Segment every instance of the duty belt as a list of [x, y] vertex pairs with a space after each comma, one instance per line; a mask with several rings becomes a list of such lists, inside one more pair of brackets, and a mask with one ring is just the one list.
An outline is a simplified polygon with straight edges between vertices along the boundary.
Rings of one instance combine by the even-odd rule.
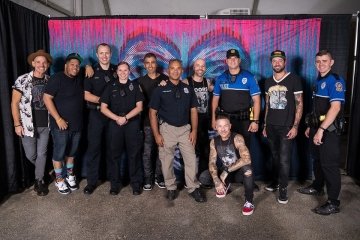
[[230, 119], [245, 120], [249, 120], [250, 118], [250, 112], [247, 108], [247, 110], [231, 112], [227, 112], [219, 108], [216, 110], [216, 114], [219, 115], [225, 115], [229, 117]]

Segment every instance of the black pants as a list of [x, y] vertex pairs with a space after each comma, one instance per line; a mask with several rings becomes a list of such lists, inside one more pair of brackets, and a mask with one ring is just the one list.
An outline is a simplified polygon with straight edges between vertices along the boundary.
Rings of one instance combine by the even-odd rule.
[[272, 155], [272, 180], [274, 184], [279, 184], [281, 188], [286, 188], [288, 185], [290, 162], [293, 147], [294, 139], [288, 139], [287, 134], [292, 127], [282, 126], [267, 125], [266, 130], [267, 135], [269, 142]]
[[198, 173], [200, 173], [208, 169], [209, 157], [210, 148], [209, 145], [210, 142], [208, 133], [210, 120], [208, 114], [200, 114], [202, 113], [198, 114], [198, 120], [197, 139], [195, 149], [197, 157], [199, 158], [198, 169]]
[[317, 130], [318, 129], [311, 129], [310, 134], [310, 150], [313, 160], [313, 168], [315, 179], [312, 185], [316, 190], [321, 191], [326, 183], [328, 199], [335, 202], [337, 201], [340, 193], [341, 185], [341, 178], [339, 166], [340, 164], [340, 137], [333, 132], [324, 131], [322, 142], [324, 142], [318, 146], [313, 143], [313, 138]]
[[248, 149], [250, 150], [250, 144], [251, 146], [250, 137], [250, 133], [248, 130], [250, 124], [250, 120], [240, 120], [235, 117], [230, 116], [230, 122], [232, 126], [231, 129], [231, 131], [238, 133], [242, 135], [245, 141], [245, 143]]
[[106, 142], [106, 132], [108, 120], [102, 113], [96, 110], [90, 110], [89, 113], [88, 136], [88, 143], [86, 155], [87, 157], [87, 183], [94, 186], [96, 185], [99, 177], [99, 168], [102, 157], [102, 152], [107, 150], [102, 146], [105, 146], [104, 142]]
[[143, 174], [141, 162], [141, 157], [142, 135], [140, 129], [140, 119], [135, 119], [129, 121], [126, 125], [122, 126], [117, 125], [115, 121], [111, 121], [109, 124], [109, 135], [111, 158], [109, 162], [110, 175], [110, 179], [111, 187], [118, 188], [122, 186], [120, 173], [121, 161], [123, 161], [122, 153], [126, 150], [128, 158], [128, 163], [130, 183], [131, 187], [136, 190], [141, 187], [143, 178]]
[[[249, 175], [245, 175], [245, 172], [252, 169], [251, 165], [245, 165], [236, 171], [229, 173], [229, 174], [226, 180], [227, 183], [234, 183], [232, 182], [238, 183], [242, 183], [244, 184], [245, 194], [245, 199], [250, 202], [253, 202], [253, 174]], [[199, 182], [204, 185], [214, 185], [212, 177], [209, 172], [209, 170], [205, 170], [200, 174], [199, 178]], [[222, 172], [218, 172], [219, 175]]]

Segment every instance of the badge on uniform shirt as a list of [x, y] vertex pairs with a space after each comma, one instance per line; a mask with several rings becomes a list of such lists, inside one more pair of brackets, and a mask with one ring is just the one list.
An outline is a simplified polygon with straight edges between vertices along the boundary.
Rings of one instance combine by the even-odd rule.
[[323, 82], [321, 85], [321, 89], [324, 89], [326, 86], [326, 82]]
[[189, 92], [188, 88], [184, 88], [184, 93], [188, 94]]
[[343, 86], [341, 82], [336, 82], [335, 87], [336, 87], [336, 91], [341, 92], [343, 91]]
[[242, 83], [245, 84], [247, 83], [247, 78], [242, 78]]
[[130, 83], [129, 86], [129, 90], [132, 91], [134, 90], [134, 87], [132, 83]]

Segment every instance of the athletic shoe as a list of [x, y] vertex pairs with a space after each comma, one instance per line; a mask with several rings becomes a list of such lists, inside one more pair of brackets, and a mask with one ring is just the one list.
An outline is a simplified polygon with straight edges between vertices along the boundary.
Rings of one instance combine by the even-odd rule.
[[143, 190], [147, 191], [151, 191], [153, 187], [152, 188], [152, 184], [148, 183], [143, 186]]
[[252, 215], [252, 214], [254, 210], [254, 206], [251, 202], [247, 201], [246, 201], [244, 205], [242, 210], [242, 214], [248, 216], [248, 215]]
[[277, 191], [279, 188], [279, 184], [276, 184], [272, 183], [268, 185], [265, 187], [265, 190], [273, 192]]
[[69, 194], [71, 192], [64, 180], [60, 181], [55, 181], [55, 185], [58, 189], [58, 192], [61, 194]]
[[158, 187], [162, 189], [166, 188], [164, 181], [159, 180], [155, 180], [155, 183]]
[[69, 175], [66, 177], [66, 181], [69, 187], [72, 191], [77, 190], [78, 188], [76, 181], [76, 177], [73, 175]]
[[224, 198], [226, 195], [229, 189], [231, 184], [230, 183], [226, 186], [225, 187], [225, 191], [221, 193], [217, 192], [216, 193], [216, 197], [219, 198]]
[[286, 204], [288, 203], [287, 188], [285, 187], [286, 188], [281, 188], [279, 189], [279, 193], [278, 202], [282, 204]]
[[336, 204], [335, 204], [328, 200], [325, 204], [321, 206], [314, 209], [313, 211], [318, 214], [323, 215], [328, 215], [338, 213], [340, 212], [339, 206]]
[[44, 183], [43, 180], [36, 180], [37, 184], [37, 189], [36, 191], [38, 196], [45, 196], [47, 195], [49, 191], [47, 187]]
[[324, 192], [323, 191], [319, 191], [312, 187], [312, 185], [309, 185], [309, 186], [297, 189], [298, 192], [304, 194], [318, 196], [324, 195]]

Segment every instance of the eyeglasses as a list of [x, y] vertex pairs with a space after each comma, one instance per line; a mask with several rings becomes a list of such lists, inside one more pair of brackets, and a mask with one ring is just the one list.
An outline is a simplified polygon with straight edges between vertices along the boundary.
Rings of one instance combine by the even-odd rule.
[[109, 76], [105, 75], [104, 79], [107, 84], [110, 80]]
[[120, 95], [121, 97], [125, 97], [126, 96], [126, 92], [124, 88], [121, 88], [120, 91]]
[[231, 82], [235, 82], [237, 77], [237, 75], [231, 75]]

